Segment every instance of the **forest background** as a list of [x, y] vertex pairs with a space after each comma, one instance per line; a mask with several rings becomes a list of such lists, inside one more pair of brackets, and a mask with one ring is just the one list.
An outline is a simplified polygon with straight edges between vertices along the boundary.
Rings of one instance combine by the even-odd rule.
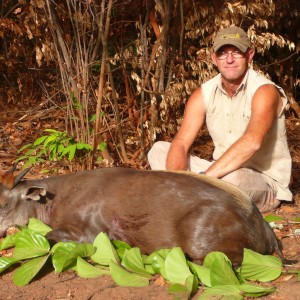
[[[51, 144], [44, 152], [40, 151], [31, 162], [47, 162], [46, 154], [50, 155], [52, 161], [56, 161], [72, 170], [91, 168], [101, 165], [123, 165], [140, 168], [148, 168], [146, 154], [155, 140], [172, 140], [181, 123], [187, 99], [194, 89], [218, 73], [209, 59], [212, 42], [218, 30], [231, 24], [241, 26], [247, 31], [256, 53], [252, 67], [270, 78], [276, 83], [283, 87], [288, 96], [287, 117], [299, 126], [300, 72], [300, 19], [299, 0], [259, 0], [237, 1], [209, 0], [98, 0], [2, 0], [0, 6], [0, 110], [6, 117], [13, 111], [18, 112], [18, 123], [23, 125], [22, 130], [30, 130], [32, 134], [17, 138], [10, 132], [8, 142], [13, 143], [18, 151], [25, 143], [26, 149], [19, 154], [28, 159], [37, 154], [39, 145], [28, 145], [42, 135], [48, 134], [55, 143], [48, 142], [43, 144], [44, 149]], [[45, 126], [39, 127], [39, 120], [44, 120]], [[206, 137], [200, 143], [211, 143]], [[46, 128], [53, 130], [47, 133], [40, 130]], [[6, 124], [1, 130], [11, 130]]]

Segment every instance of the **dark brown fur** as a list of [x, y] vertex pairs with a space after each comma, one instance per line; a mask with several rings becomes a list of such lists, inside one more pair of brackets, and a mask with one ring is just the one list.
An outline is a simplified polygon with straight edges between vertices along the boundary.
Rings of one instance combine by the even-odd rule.
[[145, 171], [123, 168], [108, 168], [81, 172], [63, 176], [57, 176], [39, 180], [21, 181], [12, 190], [0, 183], [0, 233], [4, 233], [9, 226], [16, 224], [25, 225], [30, 217], [37, 217], [52, 227], [53, 231], [48, 234], [48, 238], [55, 241], [67, 241], [92, 242], [97, 234], [102, 231], [107, 232], [111, 239], [120, 239], [134, 246], [140, 247], [142, 252], [146, 254], [158, 249], [180, 246], [187, 255], [194, 260], [201, 261], [210, 251], [222, 251], [238, 266], [241, 262], [244, 248], [248, 248], [263, 254], [271, 254], [275, 252], [282, 257], [278, 241], [272, 230], [264, 220], [256, 207], [243, 192], [230, 184], [201, 175], [183, 172]]

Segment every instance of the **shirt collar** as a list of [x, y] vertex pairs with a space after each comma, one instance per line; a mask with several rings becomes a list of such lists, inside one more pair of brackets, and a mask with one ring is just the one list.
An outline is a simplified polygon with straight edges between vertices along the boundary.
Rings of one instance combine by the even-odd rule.
[[[249, 68], [245, 75], [241, 83], [237, 89], [235, 95], [236, 95], [240, 92], [245, 91], [245, 90], [247, 86], [248, 79], [249, 73]], [[221, 91], [227, 95], [227, 93], [223, 87], [222, 85], [222, 81], [221, 74], [218, 74], [219, 78], [219, 80], [217, 86]]]

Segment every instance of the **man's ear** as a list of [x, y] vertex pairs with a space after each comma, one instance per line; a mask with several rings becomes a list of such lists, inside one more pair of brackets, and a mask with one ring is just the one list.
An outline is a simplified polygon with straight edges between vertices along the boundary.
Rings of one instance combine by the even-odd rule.
[[216, 55], [213, 51], [211, 54], [211, 59], [214, 65], [217, 66], [217, 60]]
[[255, 53], [255, 49], [250, 49], [248, 52], [248, 63], [252, 63], [251, 62], [253, 58]]

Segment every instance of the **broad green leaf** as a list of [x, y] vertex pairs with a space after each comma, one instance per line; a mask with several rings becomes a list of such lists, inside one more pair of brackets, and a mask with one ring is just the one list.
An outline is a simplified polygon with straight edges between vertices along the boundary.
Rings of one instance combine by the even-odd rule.
[[76, 266], [78, 256], [79, 257], [88, 257], [92, 255], [95, 251], [95, 249], [91, 244], [85, 243], [80, 244], [72, 242], [67, 242], [69, 243], [65, 243], [59, 247], [55, 248], [52, 258], [53, 265], [55, 269], [56, 272], [61, 272], [67, 269], [74, 268], [72, 267]]
[[191, 274], [191, 275], [187, 277], [185, 284], [185, 286], [189, 292], [191, 294], [196, 292], [197, 291], [199, 282], [197, 277], [193, 274]]
[[110, 264], [110, 260], [112, 260], [117, 263], [119, 264], [120, 260], [116, 251], [106, 233], [101, 232], [95, 239], [93, 244], [97, 249], [95, 253], [91, 257], [92, 260], [98, 264], [107, 266]]
[[76, 247], [76, 243], [72, 242], [66, 242], [68, 243], [64, 243], [58, 247], [57, 247], [53, 250], [52, 261], [53, 266], [56, 272], [61, 272], [65, 270], [69, 269], [75, 266], [77, 261], [77, 256], [75, 257], [72, 252], [72, 250]]
[[219, 299], [226, 300], [241, 300], [245, 298], [241, 295], [241, 292], [237, 286], [231, 285], [219, 285], [221, 286], [217, 286], [210, 288], [206, 288], [204, 292], [198, 299], [199, 300], [215, 300]]
[[118, 240], [115, 240], [111, 241], [111, 242], [116, 249], [124, 249], [122, 248], [128, 249], [128, 250], [132, 248], [128, 243]]
[[210, 269], [207, 268], [203, 266], [201, 266], [192, 262], [189, 262], [188, 260], [188, 264], [194, 275], [195, 274], [197, 276], [202, 283], [203, 284], [206, 286], [211, 287], [210, 273]]
[[231, 263], [229, 259], [224, 253], [217, 251], [213, 251], [209, 253], [208, 253], [205, 258], [203, 264], [203, 266], [210, 269], [212, 264], [215, 260], [216, 258], [220, 258], [222, 257], [227, 261]]
[[77, 260], [77, 272], [79, 276], [79, 277], [86, 278], [95, 278], [104, 275], [109, 275], [110, 273], [109, 269], [104, 267], [100, 268], [94, 266], [90, 264], [86, 261], [80, 257], [78, 257]]
[[32, 259], [25, 263], [19, 268], [18, 268], [14, 274], [13, 279], [14, 283], [18, 286], [23, 286], [29, 283], [37, 274], [45, 264], [50, 254], [47, 255], [42, 257], [39, 257]]
[[0, 243], [0, 251], [3, 250], [11, 248], [15, 246], [16, 236], [16, 234], [12, 235], [9, 235], [4, 238]]
[[158, 254], [160, 256], [165, 260], [168, 254], [171, 250], [172, 249], [168, 249], [165, 248], [161, 249], [160, 249], [153, 252], [148, 256], [146, 258], [144, 261], [145, 264], [152, 264], [153, 257]]
[[295, 222], [300, 222], [300, 217], [297, 217], [292, 220]]
[[186, 280], [192, 273], [191, 273], [187, 264], [187, 261], [183, 252], [181, 248], [180, 247], [176, 247], [172, 249], [171, 250], [167, 256], [165, 261], [166, 279], [173, 283], [178, 283], [184, 285]]
[[269, 222], [268, 223], [270, 222], [281, 221], [285, 219], [281, 217], [276, 215], [268, 215], [264, 217], [265, 221]]
[[14, 264], [18, 263], [20, 261], [15, 259], [14, 259], [10, 257], [0, 257], [0, 273], [1, 273], [8, 268]]
[[168, 289], [168, 293], [172, 295], [176, 300], [188, 300], [190, 296], [190, 293], [188, 289], [183, 285], [176, 283], [175, 284], [171, 284], [169, 288]]
[[28, 225], [28, 229], [32, 230], [43, 235], [44, 237], [48, 232], [52, 231], [52, 228], [45, 224], [41, 221], [38, 219], [34, 218], [30, 218], [29, 221]]
[[127, 269], [130, 271], [149, 277], [151, 277], [151, 276], [145, 269], [142, 257], [141, 252], [139, 248], [135, 247], [128, 250], [125, 253], [121, 264]]
[[276, 289], [273, 287], [266, 287], [257, 285], [249, 284], [242, 284], [237, 287], [244, 293], [245, 296], [254, 297], [260, 297], [266, 295], [275, 291]]
[[146, 272], [152, 275], [154, 275], [156, 273], [153, 268], [152, 265], [145, 265], [145, 268]]
[[31, 258], [42, 256], [43, 256], [49, 253], [50, 247], [48, 240], [42, 235], [28, 229], [23, 229], [17, 236], [15, 244], [15, 249], [13, 254], [13, 258], [21, 260]]
[[148, 286], [149, 284], [149, 279], [142, 275], [136, 274], [137, 273], [132, 273], [126, 270], [112, 260], [111, 260], [109, 264], [110, 272], [111, 270], [111, 275], [113, 279], [118, 285], [128, 287], [130, 286], [135, 287], [139, 287]]
[[152, 257], [152, 267], [155, 273], [160, 274], [166, 279], [167, 279], [166, 271], [165, 266], [165, 260], [157, 251]]
[[210, 278], [212, 287], [222, 285], [239, 285], [240, 283], [235, 274], [232, 268], [232, 264], [231, 263], [227, 258], [222, 255], [217, 256], [211, 265], [210, 272]]
[[262, 282], [266, 282], [274, 280], [280, 276], [282, 272], [282, 263], [280, 259], [276, 257], [269, 255], [262, 255], [253, 251], [249, 249], [244, 249], [244, 258], [242, 264], [238, 270], [239, 274], [245, 279], [252, 280], [258, 280]]

